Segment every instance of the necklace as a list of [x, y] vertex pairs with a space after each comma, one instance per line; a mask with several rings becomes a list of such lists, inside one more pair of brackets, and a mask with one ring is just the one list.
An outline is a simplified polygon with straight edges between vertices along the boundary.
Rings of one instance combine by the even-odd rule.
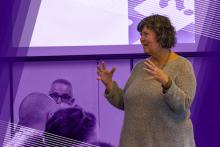
[[[158, 66], [161, 70], [162, 69], [165, 67], [169, 60], [171, 53], [171, 51], [169, 51], [169, 52], [166, 59], [164, 64], [160, 65], [159, 63]], [[152, 62], [152, 58], [151, 56], [151, 60]]]

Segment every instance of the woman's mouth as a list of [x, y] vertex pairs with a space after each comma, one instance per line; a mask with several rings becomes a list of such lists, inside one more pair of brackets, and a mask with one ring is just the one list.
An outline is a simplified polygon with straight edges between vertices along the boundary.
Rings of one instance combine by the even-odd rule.
[[142, 46], [145, 47], [143, 46], [147, 46], [150, 45], [146, 42], [141, 42]]
[[146, 44], [142, 44], [143, 47], [148, 47], [148, 44], [144, 43]]

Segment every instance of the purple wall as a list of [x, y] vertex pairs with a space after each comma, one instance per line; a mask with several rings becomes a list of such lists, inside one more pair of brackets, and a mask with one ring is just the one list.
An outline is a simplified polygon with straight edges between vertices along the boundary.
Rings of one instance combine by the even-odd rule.
[[[18, 112], [19, 106], [23, 98], [27, 95], [32, 92], [39, 92], [48, 93], [51, 83], [56, 79], [61, 78], [66, 79], [72, 83], [73, 87], [73, 95], [76, 99], [76, 104], [80, 105], [86, 110], [95, 114], [97, 120], [97, 138], [103, 141], [108, 142], [116, 146], [118, 145], [119, 137], [123, 119], [123, 112], [114, 108], [108, 102], [103, 96], [104, 90], [102, 83], [97, 81], [96, 68], [96, 61], [80, 61], [40, 62], [32, 62], [24, 64], [19, 84], [18, 85], [17, 93], [15, 94], [14, 105], [14, 120], [16, 124], [18, 121]], [[108, 67], [116, 66], [117, 70], [113, 79], [117, 80], [119, 85], [123, 87], [130, 73], [130, 64], [129, 60], [106, 60]], [[14, 64], [14, 68], [17, 69], [16, 64]], [[20, 66], [19, 62], [17, 65]]]

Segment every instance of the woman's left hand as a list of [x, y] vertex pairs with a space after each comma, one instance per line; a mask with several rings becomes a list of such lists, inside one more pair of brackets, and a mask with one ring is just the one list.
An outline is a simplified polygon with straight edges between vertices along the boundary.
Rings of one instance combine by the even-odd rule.
[[161, 69], [156, 66], [153, 62], [148, 59], [146, 59], [144, 63], [146, 66], [144, 69], [145, 70], [152, 76], [146, 79], [152, 79], [156, 80], [162, 84], [163, 85], [165, 85], [168, 81], [168, 75]]

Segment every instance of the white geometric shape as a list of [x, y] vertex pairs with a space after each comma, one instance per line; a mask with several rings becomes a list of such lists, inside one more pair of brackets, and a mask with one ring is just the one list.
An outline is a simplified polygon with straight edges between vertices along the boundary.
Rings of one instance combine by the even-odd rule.
[[[195, 14], [194, 7], [194, 0], [185, 0], [184, 3], [185, 8], [180, 11], [176, 9], [176, 4], [175, 0], [171, 0], [168, 2], [168, 6], [164, 8], [161, 8], [159, 4], [160, 0], [147, 0], [142, 3], [138, 5], [134, 8], [137, 12], [145, 16], [148, 16], [153, 14], [157, 14], [164, 15], [168, 16], [172, 23], [176, 29], [177, 32], [186, 26], [192, 23], [195, 23], [195, 17], [194, 12]], [[191, 15], [185, 15], [184, 12], [185, 9], [190, 9], [193, 10], [194, 13]]]

